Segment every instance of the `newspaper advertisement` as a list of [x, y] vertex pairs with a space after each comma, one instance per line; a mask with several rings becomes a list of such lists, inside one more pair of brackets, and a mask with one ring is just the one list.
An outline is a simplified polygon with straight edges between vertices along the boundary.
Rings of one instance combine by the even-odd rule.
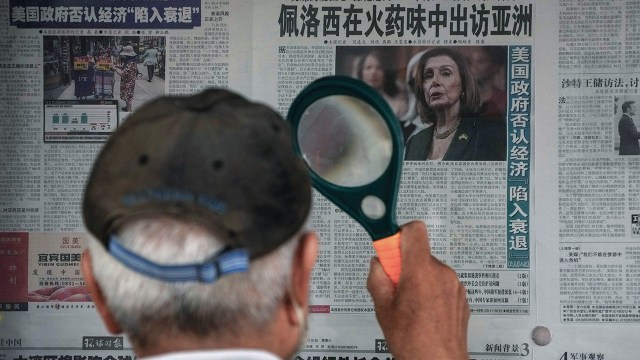
[[[638, 140], [629, 140], [640, 101], [639, 84], [640, 4], [636, 1], [563, 0], [539, 2], [529, 0], [407, 1], [98, 0], [90, 1], [5, 0], [1, 2], [0, 65], [2, 113], [0, 151], [0, 359], [55, 358], [135, 359], [127, 337], [106, 332], [85, 287], [79, 265], [86, 238], [80, 210], [83, 186], [96, 153], [113, 131], [144, 103], [162, 94], [188, 94], [213, 86], [230, 88], [286, 114], [295, 96], [313, 80], [333, 74], [358, 78], [378, 91], [387, 102], [403, 131], [406, 152], [396, 213], [400, 224], [416, 219], [427, 223], [434, 255], [454, 268], [465, 286], [472, 314], [469, 331], [469, 350], [471, 359], [630, 359], [636, 357], [640, 312], [640, 244], [640, 196], [636, 194], [640, 168]], [[391, 360], [365, 284], [374, 249], [364, 229], [320, 194], [315, 192], [310, 226], [320, 237], [320, 252], [311, 282], [308, 338], [295, 359]], [[425, 83], [435, 60], [447, 60], [462, 82], [447, 83], [479, 101], [473, 115], [458, 119], [459, 132], [442, 135], [426, 109], [429, 99], [415, 84]], [[431, 101], [445, 101], [449, 93], [436, 93]]]

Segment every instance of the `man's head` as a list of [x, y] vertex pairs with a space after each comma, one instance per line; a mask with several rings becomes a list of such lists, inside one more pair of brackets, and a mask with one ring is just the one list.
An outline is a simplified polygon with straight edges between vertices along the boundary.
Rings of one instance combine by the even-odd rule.
[[[306, 308], [309, 277], [316, 253], [315, 236], [303, 232], [311, 204], [310, 185], [304, 166], [292, 151], [289, 129], [285, 121], [271, 109], [251, 102], [227, 90], [213, 89], [188, 97], [163, 97], [140, 108], [113, 135], [97, 158], [86, 187], [83, 207], [84, 223], [95, 238], [83, 260], [83, 269], [97, 306], [110, 331], [127, 333], [139, 355], [179, 350], [221, 347], [249, 347], [266, 349], [284, 356], [292, 354], [304, 324], [301, 308]], [[293, 340], [277, 348], [265, 348], [262, 340], [287, 334]]]
[[631, 116], [635, 115], [635, 101], [626, 101], [621, 106], [623, 113], [629, 114]]

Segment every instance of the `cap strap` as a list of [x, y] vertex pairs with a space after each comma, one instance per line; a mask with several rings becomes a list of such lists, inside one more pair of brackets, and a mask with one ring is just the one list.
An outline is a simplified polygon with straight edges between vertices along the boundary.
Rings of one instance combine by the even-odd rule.
[[218, 278], [224, 275], [240, 272], [246, 272], [249, 267], [249, 254], [246, 249], [238, 248], [225, 248], [217, 252], [209, 259], [202, 263], [178, 265], [161, 265], [148, 260], [132, 252], [124, 247], [115, 235], [111, 235], [109, 243], [109, 251], [112, 256], [130, 269], [153, 278], [169, 282], [178, 282], [197, 281], [207, 283], [215, 282]]

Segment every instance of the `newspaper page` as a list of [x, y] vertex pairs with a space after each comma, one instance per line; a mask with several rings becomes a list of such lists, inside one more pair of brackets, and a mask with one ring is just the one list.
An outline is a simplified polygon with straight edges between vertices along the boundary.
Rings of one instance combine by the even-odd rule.
[[80, 211], [83, 188], [95, 155], [113, 131], [144, 103], [162, 94], [190, 94], [210, 86], [229, 87], [250, 97], [252, 85], [251, 54], [252, 1], [79, 1], [5, 1], [0, 1], [0, 43], [3, 49], [0, 59], [0, 95], [3, 119], [0, 123], [0, 299], [0, 359], [135, 359], [127, 337], [107, 333], [89, 296], [80, 271], [80, 261], [87, 239]]
[[537, 161], [537, 178], [546, 179], [540, 192], [546, 194], [537, 198], [537, 213], [538, 279], [542, 276], [541, 270], [545, 269], [544, 283], [538, 281], [539, 317], [554, 332], [554, 341], [542, 350], [546, 358], [569, 359], [577, 358], [630, 359], [638, 357], [637, 335], [640, 321], [638, 275], [638, 216], [640, 204], [636, 189], [639, 168], [636, 123], [635, 104], [639, 99], [639, 76], [638, 47], [640, 36], [637, 16], [640, 9], [639, 1], [560, 1], [557, 7], [558, 23], [549, 28], [557, 29], [548, 41], [558, 55], [544, 60], [549, 71], [548, 93], [535, 100], [552, 116], [545, 120], [550, 126], [540, 126], [536, 134], [537, 156], [544, 156], [544, 160]]
[[[640, 224], [640, 199], [634, 190], [640, 165], [634, 156], [620, 155], [625, 143], [618, 130], [625, 114], [633, 121], [638, 94], [638, 0], [595, 1], [563, 0], [537, 2], [529, 0], [405, 1], [100, 0], [87, 1], [5, 0], [1, 2], [0, 65], [2, 113], [0, 151], [0, 359], [53, 358], [135, 359], [127, 338], [106, 332], [86, 291], [78, 264], [87, 238], [79, 216], [82, 189], [94, 157], [109, 135], [146, 101], [163, 94], [189, 94], [210, 86], [228, 87], [272, 106], [285, 116], [296, 93], [318, 77], [336, 74], [384, 82], [381, 92], [400, 122], [406, 139], [435, 133], [433, 122], [416, 112], [416, 69], [427, 50], [449, 49], [462, 59], [482, 104], [474, 120], [489, 124], [492, 141], [478, 146], [486, 156], [470, 157], [443, 154], [443, 159], [408, 158], [404, 164], [397, 209], [399, 224], [415, 219], [426, 221], [435, 255], [456, 269], [466, 287], [472, 314], [468, 338], [471, 359], [632, 359], [637, 357], [638, 312], [637, 241]], [[322, 241], [312, 281], [309, 336], [296, 359], [382, 360], [392, 358], [375, 318], [365, 283], [373, 247], [366, 231], [317, 192], [310, 224]], [[468, 141], [474, 134], [470, 130], [456, 134], [451, 143]], [[135, 54], [136, 60], [128, 63], [126, 54]]]
[[[483, 121], [495, 124], [497, 142], [502, 141], [499, 155], [472, 158], [462, 154], [438, 161], [412, 158], [405, 161], [398, 203], [398, 219], [400, 223], [416, 219], [427, 222], [434, 254], [456, 269], [467, 290], [473, 316], [470, 333], [470, 352], [475, 359], [532, 358], [531, 329], [533, 282], [530, 220], [533, 214], [531, 207], [533, 95], [537, 50], [534, 46], [535, 11], [533, 2], [344, 2], [336, 1], [314, 2], [282, 1], [278, 8], [270, 3], [256, 4], [256, 28], [269, 29], [277, 19], [278, 28], [254, 37], [254, 50], [262, 55], [254, 60], [254, 80], [259, 79], [260, 87], [254, 87], [255, 97], [269, 99], [284, 115], [295, 95], [310, 82], [322, 76], [337, 74], [357, 78], [377, 89], [393, 111], [403, 130], [406, 139], [432, 129], [433, 124], [415, 111], [415, 104], [420, 101], [413, 90], [420, 58], [430, 50], [449, 49], [460, 57], [478, 81], [473, 83], [484, 100], [479, 116]], [[320, 255], [311, 296], [311, 324], [308, 342], [301, 353], [301, 358], [389, 359], [383, 335], [375, 323], [372, 304], [365, 287], [370, 258], [374, 253], [370, 238], [363, 228], [318, 193], [312, 223], [320, 238]], [[473, 136], [471, 130], [459, 133], [451, 148]]]

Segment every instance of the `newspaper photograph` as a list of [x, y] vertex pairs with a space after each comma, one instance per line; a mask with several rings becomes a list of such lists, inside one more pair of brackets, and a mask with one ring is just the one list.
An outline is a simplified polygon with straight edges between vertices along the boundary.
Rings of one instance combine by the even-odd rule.
[[[90, 141], [104, 141], [118, 125], [120, 112], [130, 112], [144, 103], [164, 93], [164, 81], [165, 51], [166, 37], [149, 37], [132, 36], [118, 37], [108, 36], [43, 36], [43, 74], [45, 141], [65, 141], [69, 142]], [[148, 82], [137, 81], [143, 78]]]

